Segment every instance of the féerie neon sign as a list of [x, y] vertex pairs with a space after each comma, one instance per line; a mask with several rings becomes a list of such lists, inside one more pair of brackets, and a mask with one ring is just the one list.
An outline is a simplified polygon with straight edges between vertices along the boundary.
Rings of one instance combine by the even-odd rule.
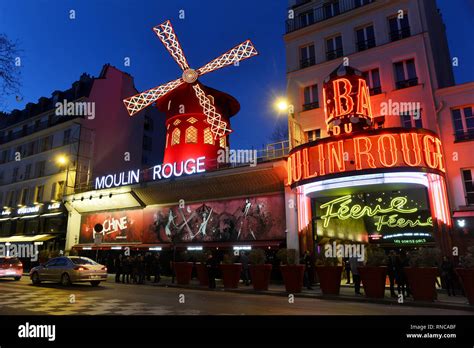
[[365, 216], [379, 218], [375, 224], [378, 232], [385, 226], [389, 228], [395, 228], [433, 226], [432, 219], [430, 216], [425, 222], [419, 219], [412, 220], [399, 217], [399, 214], [412, 214], [417, 212], [418, 208], [406, 208], [407, 198], [403, 197], [396, 197], [391, 200], [387, 208], [383, 208], [380, 204], [376, 204], [375, 207], [363, 206], [356, 204], [349, 206], [352, 201], [351, 195], [346, 195], [335, 199], [321, 205], [320, 208], [326, 210], [325, 214], [321, 216], [325, 229], [329, 226], [330, 220], [334, 218], [341, 220], [354, 219], [359, 219]]

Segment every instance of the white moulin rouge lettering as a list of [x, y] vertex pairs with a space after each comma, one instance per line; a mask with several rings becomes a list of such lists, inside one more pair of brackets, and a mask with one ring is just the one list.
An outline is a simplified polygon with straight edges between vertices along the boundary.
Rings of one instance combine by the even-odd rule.
[[[152, 168], [152, 180], [158, 180], [167, 179], [171, 177], [179, 177], [183, 175], [191, 175], [197, 173], [201, 173], [205, 172], [205, 156], [173, 163], [168, 163], [157, 165]], [[97, 190], [114, 187], [136, 184], [140, 182], [140, 170], [124, 172], [117, 174], [111, 174], [104, 176], [95, 178], [95, 189]]]

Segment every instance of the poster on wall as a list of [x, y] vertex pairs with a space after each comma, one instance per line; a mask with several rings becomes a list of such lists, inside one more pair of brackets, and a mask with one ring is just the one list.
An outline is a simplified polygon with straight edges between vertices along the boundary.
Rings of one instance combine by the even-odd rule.
[[284, 196], [279, 194], [265, 196], [185, 204], [179, 204], [167, 206], [156, 206], [148, 207], [142, 210], [130, 210], [102, 213], [85, 214], [82, 218], [80, 243], [93, 243], [93, 228], [96, 223], [104, 224], [104, 243], [113, 243], [140, 242], [145, 244], [162, 243], [187, 243], [274, 240], [285, 239], [286, 222], [285, 217]]

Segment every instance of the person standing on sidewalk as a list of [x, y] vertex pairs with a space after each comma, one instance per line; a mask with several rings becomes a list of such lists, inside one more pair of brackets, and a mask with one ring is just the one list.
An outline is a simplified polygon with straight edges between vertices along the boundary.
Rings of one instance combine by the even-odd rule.
[[130, 261], [130, 257], [128, 256], [124, 258], [122, 264], [122, 283], [126, 283], [124, 282], [130, 283], [130, 266], [131, 268]]
[[451, 294], [456, 297], [455, 292], [454, 282], [455, 278], [455, 273], [453, 265], [451, 261], [445, 256], [443, 256], [443, 260], [440, 267], [441, 271], [441, 277], [445, 284], [446, 289], [448, 293], [448, 296], [451, 296]]
[[250, 283], [249, 270], [249, 259], [247, 255], [244, 251], [242, 251], [240, 257], [240, 262], [242, 265], [242, 280], [247, 287]]
[[207, 262], [206, 263], [206, 267], [208, 271], [209, 284], [209, 288], [214, 289], [216, 288], [216, 281], [217, 265], [217, 261], [211, 252], [208, 256]]
[[302, 259], [302, 263], [305, 265], [304, 276], [304, 286], [306, 286], [308, 290], [313, 290], [312, 286], [312, 281], [311, 276], [313, 268], [312, 259], [309, 251], [307, 249], [304, 254]]
[[350, 284], [351, 282], [351, 269], [350, 265], [349, 260], [347, 257], [345, 260], [344, 258], [344, 266], [346, 274], [346, 284]]
[[360, 263], [358, 260], [358, 258], [353, 256], [349, 258], [349, 262], [350, 266], [356, 295], [361, 295], [360, 290], [361, 279], [359, 274], [358, 267]]
[[115, 282], [118, 283], [120, 282], [120, 275], [122, 274], [123, 270], [123, 261], [122, 259], [123, 255], [121, 254], [119, 254], [115, 261], [114, 265], [116, 274], [115, 277]]
[[160, 259], [160, 255], [158, 252], [154, 257], [152, 262], [152, 266], [154, 278], [154, 283], [156, 283], [160, 282], [161, 278], [161, 270]]
[[390, 289], [391, 297], [396, 297], [394, 286], [395, 286], [395, 280], [397, 277], [397, 256], [394, 250], [391, 250], [388, 257], [387, 266], [387, 273], [389, 278], [390, 284]]

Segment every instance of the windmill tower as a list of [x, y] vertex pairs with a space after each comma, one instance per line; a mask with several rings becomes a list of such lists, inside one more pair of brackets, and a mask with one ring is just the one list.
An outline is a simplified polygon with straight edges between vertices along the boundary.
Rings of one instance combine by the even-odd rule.
[[124, 103], [131, 117], [151, 104], [156, 102], [156, 107], [161, 111], [166, 113], [166, 142], [164, 158], [164, 163], [170, 163], [184, 161], [191, 158], [206, 157], [205, 164], [206, 169], [214, 169], [217, 165], [217, 149], [228, 146], [228, 136], [231, 131], [230, 126], [230, 117], [236, 114], [240, 107], [236, 99], [229, 95], [201, 84], [197, 79], [202, 75], [252, 57], [258, 54], [251, 41], [247, 40], [196, 70], [190, 68], [170, 21], [152, 28], [183, 72], [180, 78], [125, 99]]

